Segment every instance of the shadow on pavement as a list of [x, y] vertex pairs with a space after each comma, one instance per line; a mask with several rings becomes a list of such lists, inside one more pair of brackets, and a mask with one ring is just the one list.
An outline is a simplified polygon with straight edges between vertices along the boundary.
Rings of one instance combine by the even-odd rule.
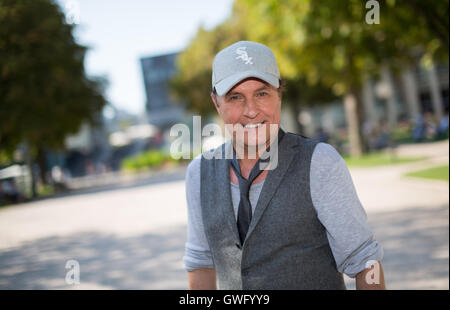
[[[0, 289], [69, 289], [73, 288], [90, 289], [187, 289], [187, 277], [182, 264], [186, 234], [186, 225], [181, 225], [163, 230], [157, 234], [148, 234], [130, 237], [122, 237], [94, 232], [86, 232], [64, 237], [53, 237], [40, 239], [15, 248], [0, 251]], [[448, 204], [440, 207], [414, 208], [398, 211], [368, 214], [370, 225], [374, 231], [375, 237], [383, 246], [385, 254], [382, 262], [388, 289], [448, 289], [449, 269], [449, 229]], [[77, 286], [70, 286], [65, 283], [65, 276], [69, 270], [64, 268], [67, 260], [76, 259], [81, 267], [80, 278], [81, 284]], [[347, 283], [349, 289], [354, 288], [354, 283]]]
[[155, 185], [164, 183], [181, 181], [185, 180], [186, 172], [186, 168], [184, 167], [176, 171], [172, 172], [162, 173], [155, 175], [148, 176], [144, 178], [139, 178], [133, 179], [126, 181], [122, 181], [118, 180], [114, 183], [105, 185], [93, 186], [88, 188], [73, 190], [69, 190], [62, 193], [56, 194], [51, 196], [39, 198], [28, 201], [29, 202], [33, 202], [43, 200], [81, 195], [92, 194], [103, 192], [114, 191], [118, 189], [128, 189], [151, 185]]
[[[187, 277], [182, 264], [186, 229], [184, 225], [168, 229], [160, 234], [147, 234], [135, 237], [119, 238], [113, 235], [103, 234], [95, 232], [86, 232], [64, 237], [51, 237], [38, 240], [10, 249], [0, 252], [0, 289], [187, 289]], [[80, 268], [80, 285], [67, 285], [65, 281], [66, 274], [71, 269], [66, 269], [66, 262], [72, 259], [78, 261]]]
[[391, 212], [373, 213], [368, 215], [369, 223], [374, 232], [376, 238], [384, 248], [384, 257], [382, 261], [387, 289], [449, 289], [449, 205], [444, 205], [439, 207], [423, 207]]

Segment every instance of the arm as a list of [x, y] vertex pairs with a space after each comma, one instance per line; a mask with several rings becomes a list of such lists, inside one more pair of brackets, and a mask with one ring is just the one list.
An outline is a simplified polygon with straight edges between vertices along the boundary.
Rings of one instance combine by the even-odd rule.
[[189, 288], [191, 290], [217, 290], [216, 281], [216, 273], [215, 269], [211, 268], [202, 268], [188, 272]]
[[377, 262], [373, 266], [372, 264], [371, 268], [367, 268], [362, 271], [356, 275], [356, 290], [385, 290], [386, 288], [385, 286], [384, 275], [381, 263]]
[[214, 268], [214, 264], [208, 242], [204, 230], [201, 212], [200, 183], [200, 157], [197, 157], [189, 164], [186, 176], [186, 195], [188, 212], [187, 235], [187, 241], [185, 247], [184, 265], [188, 275], [188, 279], [189, 289], [216, 289], [216, 273]]
[[368, 274], [367, 261], [381, 261], [383, 254], [383, 249], [374, 237], [372, 232], [367, 222], [367, 217], [364, 209], [359, 199], [350, 174], [345, 162], [339, 154], [329, 144], [319, 143], [314, 151], [311, 166], [311, 197], [319, 219], [326, 229], [328, 238], [336, 263], [337, 270], [354, 279], [359, 274], [358, 286], [362, 287], [366, 284], [364, 275]]

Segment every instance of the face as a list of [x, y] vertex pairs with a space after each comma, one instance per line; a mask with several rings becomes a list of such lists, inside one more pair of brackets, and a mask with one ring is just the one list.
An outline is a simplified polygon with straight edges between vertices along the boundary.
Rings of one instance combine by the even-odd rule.
[[234, 129], [232, 134], [234, 142], [244, 146], [268, 146], [275, 137], [279, 127], [280, 122], [281, 102], [281, 95], [277, 89], [271, 85], [255, 78], [249, 78], [237, 84], [226, 94], [222, 96], [211, 95], [219, 114], [228, 128], [227, 124], [231, 124]]

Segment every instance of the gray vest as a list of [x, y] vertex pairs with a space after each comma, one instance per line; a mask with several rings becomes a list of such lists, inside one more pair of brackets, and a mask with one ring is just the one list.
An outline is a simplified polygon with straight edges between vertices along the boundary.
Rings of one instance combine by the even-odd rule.
[[232, 205], [228, 161], [220, 157], [224, 152], [230, 154], [232, 146], [230, 141], [211, 151], [218, 159], [206, 159], [203, 154], [201, 160], [201, 199], [202, 217], [206, 235], [212, 254], [217, 274], [219, 289], [346, 289], [343, 278], [336, 268], [336, 264], [329, 245], [325, 229], [318, 219], [311, 198], [309, 181], [311, 157], [317, 141], [290, 133], [286, 133], [278, 148], [278, 167], [269, 171], [259, 197], [244, 244], [240, 245], [236, 221]]

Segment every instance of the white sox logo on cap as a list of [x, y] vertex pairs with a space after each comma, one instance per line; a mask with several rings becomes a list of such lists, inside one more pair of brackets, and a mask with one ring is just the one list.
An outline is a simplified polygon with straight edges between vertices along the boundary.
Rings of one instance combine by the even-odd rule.
[[246, 78], [253, 77], [264, 81], [270, 84], [276, 88], [279, 88], [279, 83], [280, 75], [273, 52], [266, 46], [257, 42], [245, 41], [239, 41], [225, 48], [216, 54], [213, 63], [212, 70], [212, 87], [220, 97], [225, 94], [235, 85]]
[[240, 47], [236, 49], [236, 54], [240, 55], [235, 58], [238, 59], [243, 59], [241, 60], [245, 62], [245, 64], [253, 64], [252, 59], [252, 57], [249, 57], [247, 52], [245, 51], [246, 49], [246, 47]]

